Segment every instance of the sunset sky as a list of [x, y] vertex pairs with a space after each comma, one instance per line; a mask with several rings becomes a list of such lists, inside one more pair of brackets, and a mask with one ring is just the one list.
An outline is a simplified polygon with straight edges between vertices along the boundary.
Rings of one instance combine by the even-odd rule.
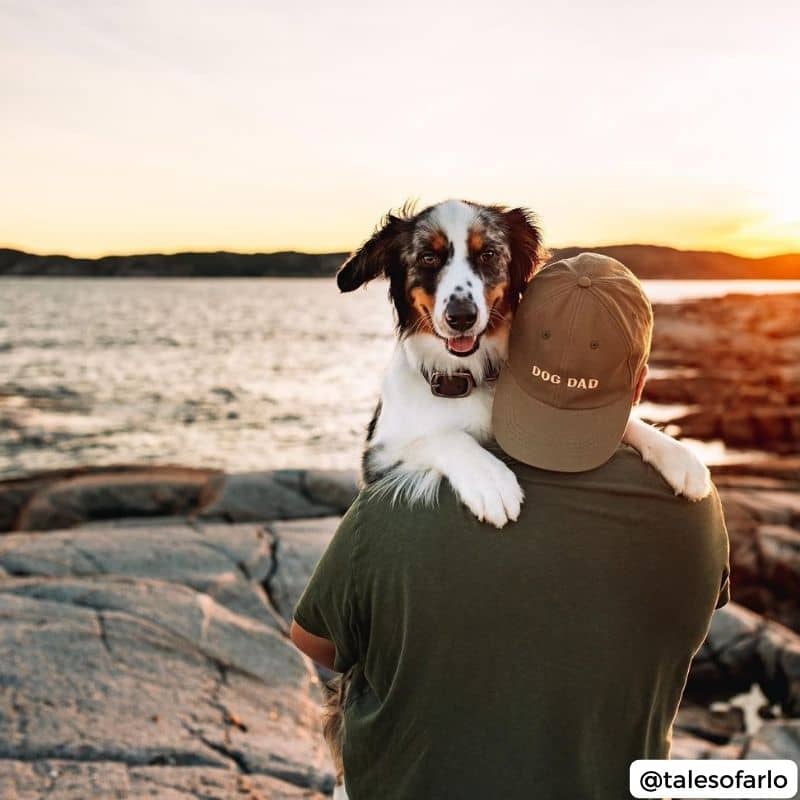
[[306, 2], [178, 0], [0, 0], [0, 244], [36, 251], [93, 254], [196, 249], [331, 251], [351, 249], [368, 235], [383, 212], [413, 197], [427, 204], [450, 196], [528, 206], [539, 213], [549, 245], [642, 242], [761, 255], [800, 249], [800, 46], [800, 4], [788, 0], [635, 2], [483, 1]]

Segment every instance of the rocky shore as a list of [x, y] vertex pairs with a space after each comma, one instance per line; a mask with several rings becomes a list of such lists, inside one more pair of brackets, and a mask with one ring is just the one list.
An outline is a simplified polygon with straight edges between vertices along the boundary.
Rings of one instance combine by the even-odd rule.
[[0, 791], [3, 800], [117, 798], [319, 798], [332, 790], [331, 770], [319, 732], [320, 680], [312, 665], [293, 648], [286, 636], [288, 619], [296, 599], [355, 491], [354, 475], [322, 472], [271, 472], [229, 476], [185, 468], [131, 469], [50, 473], [33, 479], [0, 484], [3, 535], [0, 540]]
[[681, 404], [689, 407], [684, 414], [673, 421], [682, 436], [704, 440], [718, 439], [734, 448], [749, 448], [784, 454], [800, 452], [800, 294], [754, 296], [733, 294], [724, 297], [657, 306], [651, 366], [656, 368], [654, 376], [646, 385], [645, 399], [658, 404]]
[[[331, 792], [331, 769], [319, 731], [320, 679], [310, 663], [296, 652], [285, 637], [291, 609], [356, 489], [355, 474], [345, 472], [285, 471], [232, 475], [180, 468], [64, 471], [0, 484], [3, 534], [0, 540], [0, 795], [4, 798], [222, 798], [320, 798]], [[726, 509], [732, 543], [733, 603], [716, 613], [708, 639], [695, 659], [675, 733], [675, 757], [800, 757], [800, 459], [777, 459], [746, 467], [722, 467], [714, 474]]]

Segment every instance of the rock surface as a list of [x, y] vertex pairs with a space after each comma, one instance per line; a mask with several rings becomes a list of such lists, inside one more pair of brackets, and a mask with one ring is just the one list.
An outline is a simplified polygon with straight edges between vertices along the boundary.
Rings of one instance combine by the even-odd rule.
[[686, 692], [687, 699], [699, 698], [708, 702], [727, 699], [749, 690], [754, 683], [758, 685], [769, 704], [779, 706], [784, 714], [791, 717], [800, 717], [800, 636], [786, 627], [766, 620], [734, 602], [714, 613], [708, 638], [694, 659]]
[[219, 798], [249, 800], [295, 800], [321, 798], [316, 791], [294, 786], [283, 781], [265, 776], [237, 774], [231, 771], [214, 768], [158, 766], [131, 766], [116, 762], [82, 762], [51, 760], [31, 762], [9, 761], [0, 772], [0, 796], [6, 800], [31, 800], [35, 798], [54, 798], [58, 800], [141, 800], [145, 798], [161, 800], [187, 800]]
[[334, 533], [339, 522], [338, 516], [317, 520], [301, 520], [270, 523], [270, 528], [275, 536], [276, 546], [275, 554], [280, 567], [270, 581], [271, 589], [270, 595], [274, 606], [287, 622], [291, 621], [292, 612], [310, 578], [316, 564]]
[[657, 306], [651, 365], [659, 369], [646, 386], [645, 399], [654, 403], [685, 404], [693, 408], [673, 422], [683, 436], [705, 440], [720, 439], [730, 446], [761, 449], [783, 454], [800, 453], [800, 294], [759, 296], [735, 295]]
[[218, 471], [175, 467], [123, 467], [50, 471], [29, 477], [0, 482], [0, 532], [42, 530], [71, 527], [93, 521], [133, 517], [179, 516], [229, 522], [261, 521], [320, 517], [343, 514], [357, 493], [357, 474], [348, 470], [278, 470], [227, 475]]
[[332, 781], [327, 754], [319, 732], [320, 681], [309, 663], [285, 638], [286, 625], [271, 603], [272, 581], [283, 581], [276, 536], [259, 524], [166, 523], [146, 526], [137, 521], [79, 527], [64, 531], [10, 534], [0, 539], [0, 740], [0, 797], [11, 798], [173, 797], [178, 798], [272, 798], [319, 797], [330, 790]]
[[783, 624], [796, 631], [800, 631], [800, 496], [800, 459], [782, 459], [753, 464], [746, 468], [730, 465], [712, 470], [723, 503], [731, 544], [732, 587], [734, 599], [751, 609]]

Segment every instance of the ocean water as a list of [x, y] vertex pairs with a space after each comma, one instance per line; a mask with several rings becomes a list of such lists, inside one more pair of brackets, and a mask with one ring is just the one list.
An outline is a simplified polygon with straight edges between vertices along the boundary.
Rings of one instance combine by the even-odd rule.
[[[376, 403], [381, 376], [394, 342], [391, 312], [381, 283], [348, 295], [339, 295], [332, 280], [298, 279], [195, 279], [187, 280], [1, 279], [0, 284], [0, 477], [20, 476], [41, 469], [87, 465], [168, 463], [221, 468], [231, 471], [310, 466], [354, 468], [358, 465], [365, 429]], [[655, 303], [734, 292], [800, 291], [800, 282], [754, 281], [650, 281], [645, 285]], [[705, 448], [711, 460], [718, 459], [713, 448]]]

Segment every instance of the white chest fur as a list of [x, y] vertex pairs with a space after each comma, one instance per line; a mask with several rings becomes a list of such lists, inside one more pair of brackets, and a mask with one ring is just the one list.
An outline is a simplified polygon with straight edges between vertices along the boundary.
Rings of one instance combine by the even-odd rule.
[[[523, 497], [514, 473], [481, 445], [491, 437], [492, 386], [482, 381], [483, 371], [486, 367], [486, 354], [461, 359], [455, 368], [470, 369], [479, 385], [465, 398], [443, 398], [434, 396], [421, 370], [422, 362], [429, 372], [435, 369], [453, 370], [453, 362], [443, 361], [420, 336], [398, 342], [384, 380], [380, 411], [368, 449], [368, 458], [371, 469], [380, 476], [377, 482], [378, 488], [411, 503], [431, 503], [436, 499], [441, 478], [446, 477], [458, 495], [479, 519], [484, 519], [499, 527], [518, 516]], [[441, 343], [433, 341], [441, 352]]]
[[[462, 398], [443, 398], [432, 395], [429, 383], [422, 373], [420, 361], [414, 352], [408, 353], [408, 342], [398, 342], [383, 382], [381, 399], [382, 407], [372, 440], [374, 446], [392, 447], [407, 445], [414, 440], [422, 439], [448, 431], [464, 431], [480, 441], [486, 441], [491, 435], [491, 415], [493, 388], [485, 382], [480, 383], [469, 396]], [[441, 368], [446, 365], [436, 365], [432, 368]]]

